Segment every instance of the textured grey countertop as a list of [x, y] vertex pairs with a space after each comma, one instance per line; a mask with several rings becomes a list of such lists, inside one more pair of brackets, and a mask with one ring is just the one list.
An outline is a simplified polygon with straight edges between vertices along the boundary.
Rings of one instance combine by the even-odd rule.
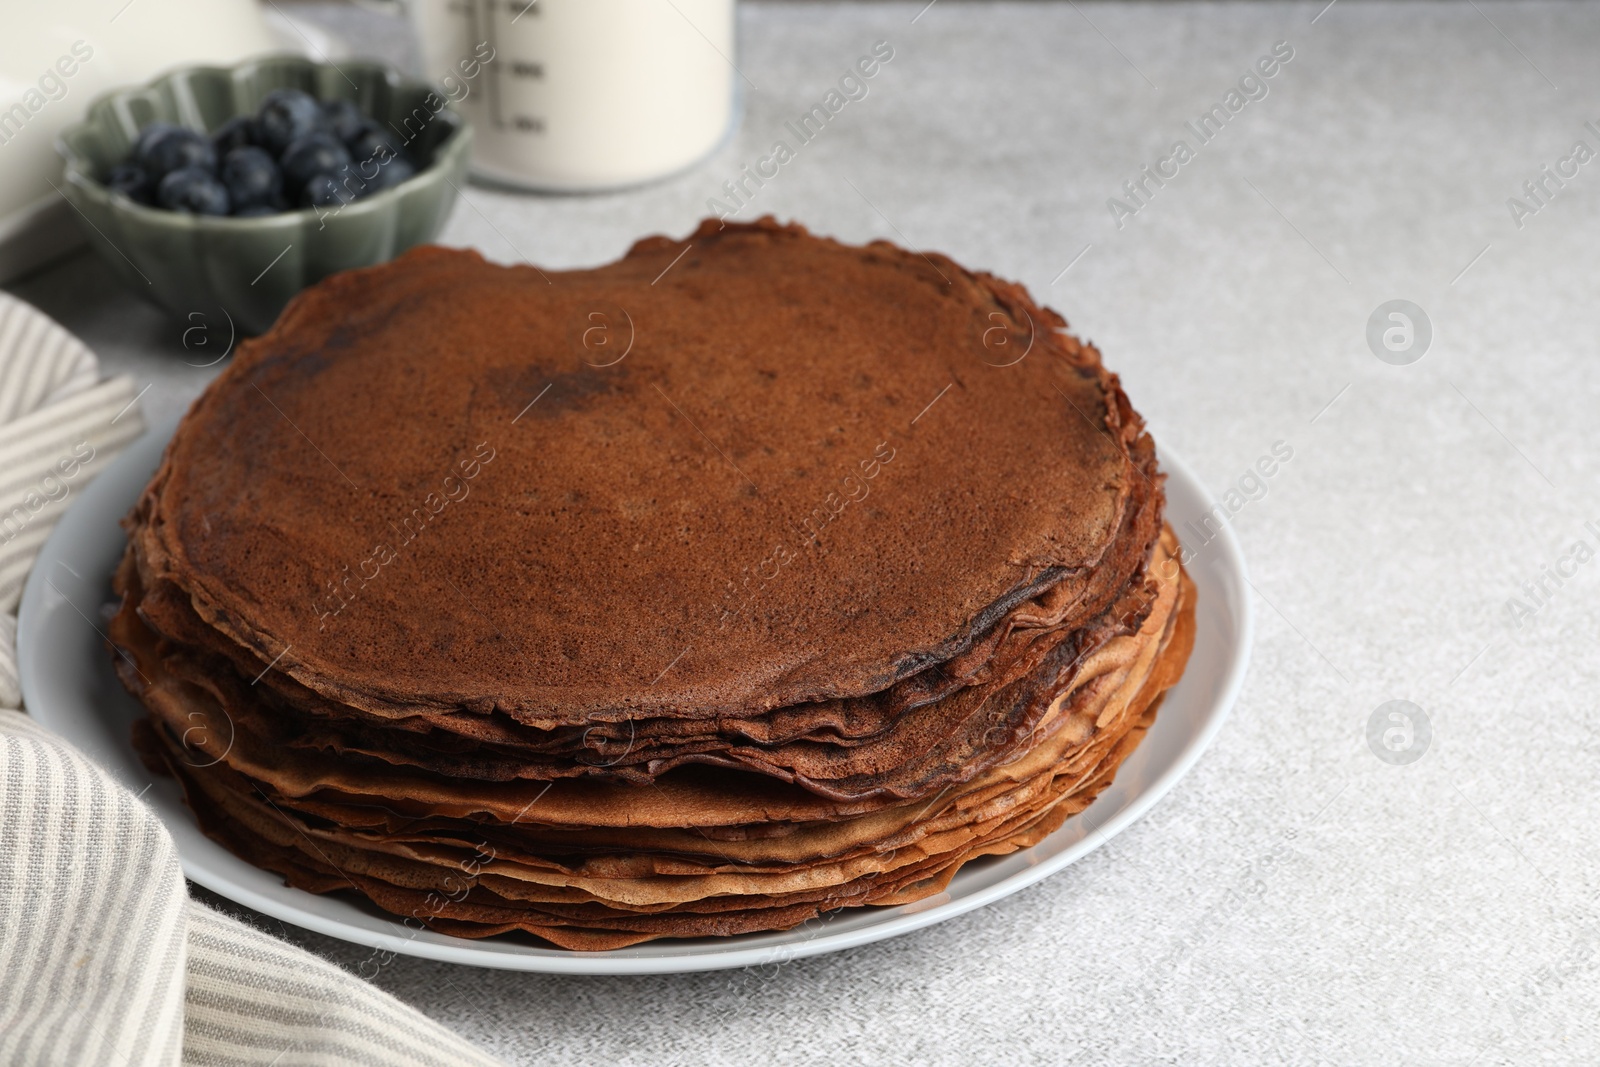
[[[1575, 541], [1596, 549], [1600, 328], [1600, 161], [1584, 165], [1519, 225], [1507, 201], [1583, 142], [1600, 152], [1599, 9], [1576, 4], [1313, 3], [977, 5], [911, 4], [758, 4], [744, 9], [739, 65], [754, 84], [741, 132], [705, 164], [664, 184], [613, 196], [535, 198], [470, 187], [443, 240], [556, 267], [609, 261], [642, 234], [689, 231], [711, 197], [876, 40], [890, 40], [896, 56], [871, 85], [740, 214], [772, 212], [851, 241], [888, 236], [1023, 281], [1098, 344], [1164, 442], [1185, 457], [1219, 496], [1246, 481], [1235, 517], [1258, 595], [1254, 664], [1232, 719], [1195, 771], [1145, 820], [1064, 873], [988, 909], [897, 940], [760, 972], [621, 979], [539, 977], [396, 959], [375, 980], [511, 1063], [975, 1062], [1488, 1064], [1600, 1060], [1600, 835], [1595, 834], [1600, 566], [1568, 553]], [[125, 296], [83, 255], [15, 288], [93, 344], [110, 367], [150, 381], [149, 414], [178, 410], [208, 379], [176, 325]], [[1294, 58], [1119, 229], [1106, 204], [1282, 40]], [[1434, 338], [1420, 361], [1396, 366], [1376, 359], [1365, 334], [1375, 308], [1396, 298], [1424, 308]], [[1394, 698], [1423, 708], [1432, 739], [1413, 763], [1382, 761], [1366, 738], [1370, 715]], [[368, 47], [405, 54], [402, 27], [353, 8], [293, 7]], [[368, 950], [289, 930], [314, 950], [352, 967]], [[1247, 472], [1281, 440], [1294, 454], [1262, 488]]]

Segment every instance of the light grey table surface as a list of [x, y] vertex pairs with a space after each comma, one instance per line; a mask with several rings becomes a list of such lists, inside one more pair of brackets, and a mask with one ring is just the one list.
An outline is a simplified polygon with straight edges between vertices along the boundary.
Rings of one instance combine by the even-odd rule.
[[[878, 1062], [1493, 1064], [1600, 1060], [1600, 884], [1597, 564], [1566, 555], [1575, 541], [1600, 548], [1596, 429], [1600, 411], [1600, 161], [1587, 163], [1519, 226], [1507, 201], [1582, 142], [1600, 147], [1600, 9], [1577, 4], [1325, 3], [972, 5], [762, 3], [744, 9], [738, 65], [751, 84], [742, 130], [705, 165], [664, 183], [612, 196], [542, 198], [469, 188], [442, 238], [498, 259], [561, 267], [607, 262], [643, 234], [688, 232], [720, 189], [878, 39], [896, 49], [883, 73], [740, 214], [771, 212], [854, 242], [885, 236], [1023, 281], [1098, 344], [1155, 430], [1221, 496], [1281, 440], [1294, 455], [1232, 518], [1251, 563], [1259, 625], [1252, 669], [1232, 719], [1196, 770], [1144, 821], [1063, 874], [983, 911], [887, 943], [749, 974], [612, 979], [540, 977], [396, 959], [375, 980], [512, 1064]], [[206, 382], [176, 325], [127, 297], [84, 255], [14, 288], [81, 334], [112, 368], [154, 384], [143, 400], [153, 419], [182, 407]], [[1106, 203], [1281, 40], [1294, 59], [1120, 229]], [[1406, 366], [1379, 361], [1365, 339], [1369, 315], [1399, 297], [1423, 307], [1435, 334], [1425, 357]], [[1379, 759], [1366, 737], [1370, 715], [1393, 698], [1416, 702], [1432, 729], [1421, 758], [1401, 766]], [[351, 7], [292, 7], [364, 48], [407, 55], [402, 25]], [[351, 967], [368, 951], [290, 929], [292, 938]], [[1571, 572], [1536, 602], [1522, 587], [1558, 567]], [[1534, 610], [1514, 626], [1511, 598]]]

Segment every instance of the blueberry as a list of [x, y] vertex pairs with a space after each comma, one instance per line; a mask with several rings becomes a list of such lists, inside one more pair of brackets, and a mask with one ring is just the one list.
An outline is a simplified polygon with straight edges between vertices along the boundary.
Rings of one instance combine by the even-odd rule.
[[372, 168], [366, 161], [382, 164], [403, 154], [395, 138], [388, 132], [375, 126], [351, 141], [349, 147], [351, 158], [362, 168], [364, 173], [370, 172]]
[[417, 169], [405, 155], [381, 153], [366, 157], [357, 157], [351, 165], [339, 174], [341, 178], [349, 177], [347, 188], [357, 190], [357, 197], [364, 197], [396, 186], [415, 175]]
[[257, 115], [256, 124], [258, 143], [274, 154], [281, 154], [296, 139], [326, 128], [326, 120], [316, 100], [305, 92], [295, 89], [276, 89], [264, 98]]
[[175, 170], [165, 175], [158, 186], [157, 199], [160, 205], [169, 209], [204, 215], [228, 215], [230, 205], [227, 190], [219, 180], [207, 170], [197, 165]]
[[374, 192], [395, 187], [415, 175], [417, 169], [404, 157], [395, 157], [379, 167], [379, 172], [370, 184]]
[[363, 198], [377, 191], [377, 186], [370, 180], [363, 177], [357, 164], [351, 163], [329, 173], [339, 185], [341, 199], [346, 202]]
[[296, 140], [282, 153], [281, 162], [286, 186], [291, 190], [300, 190], [314, 175], [336, 172], [350, 163], [350, 155], [342, 143], [328, 133], [316, 132]]
[[313, 175], [305, 184], [300, 197], [301, 207], [312, 207], [341, 205], [354, 197], [344, 190], [344, 186], [336, 175], [329, 173]]
[[150, 123], [139, 130], [129, 148], [128, 157], [130, 161], [136, 161], [144, 154], [147, 144], [154, 139], [167, 133], [182, 128], [172, 123], [158, 120]]
[[153, 203], [153, 189], [147, 173], [137, 163], [123, 162], [114, 166], [104, 184], [113, 192], [120, 193], [139, 203], [149, 205]]
[[320, 106], [330, 131], [342, 142], [349, 142], [361, 134], [372, 125], [354, 102], [344, 99], [324, 100]]
[[245, 146], [232, 149], [224, 158], [219, 173], [237, 214], [243, 207], [270, 203], [281, 194], [283, 185], [282, 174], [270, 154], [260, 147]]
[[212, 132], [211, 138], [219, 158], [225, 156], [232, 149], [256, 144], [255, 123], [253, 116], [241, 115], [230, 119]]
[[158, 180], [169, 173], [189, 167], [197, 167], [213, 172], [216, 165], [216, 152], [209, 139], [194, 130], [175, 128], [162, 131], [147, 139], [141, 139], [140, 150], [136, 160], [152, 177]]

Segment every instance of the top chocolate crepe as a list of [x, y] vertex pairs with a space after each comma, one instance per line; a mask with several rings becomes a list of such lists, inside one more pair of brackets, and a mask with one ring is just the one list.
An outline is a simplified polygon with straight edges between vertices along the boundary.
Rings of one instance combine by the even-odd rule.
[[860, 250], [765, 220], [752, 225], [705, 224], [685, 243], [652, 237], [604, 268], [556, 273], [488, 264], [474, 253], [423, 247], [387, 265], [340, 275], [299, 297], [269, 334], [250, 342], [190, 412], [140, 506], [150, 521], [151, 573], [184, 588], [203, 622], [285, 677], [266, 683], [376, 713], [497, 712], [536, 725], [755, 716], [802, 702], [865, 697], [966, 655], [976, 672], [1031, 603], [1109, 567], [1118, 577], [1077, 622], [1101, 613], [1146, 557], [1159, 521], [1159, 498], [1135, 531], [1128, 520], [1154, 457], [1134, 462], [1139, 425], [1100, 359], [1015, 285], [879, 242]]

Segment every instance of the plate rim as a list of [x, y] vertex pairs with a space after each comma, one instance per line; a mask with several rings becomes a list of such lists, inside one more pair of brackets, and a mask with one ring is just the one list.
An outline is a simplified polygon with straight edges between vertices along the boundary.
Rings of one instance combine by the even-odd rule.
[[[621, 975], [685, 973], [764, 966], [855, 948], [922, 929], [964, 915], [1038, 883], [1103, 846], [1160, 802], [1193, 768], [1228, 720], [1247, 674], [1253, 646], [1255, 619], [1245, 558], [1231, 523], [1224, 522], [1205, 548], [1220, 553], [1219, 574], [1237, 609], [1237, 634], [1207, 719], [1183, 744], [1175, 759], [1104, 823], [1097, 826], [1087, 819], [1098, 800], [1049, 836], [1084, 818], [1090, 831], [1055, 854], [955, 899], [944, 893], [885, 913], [884, 919], [855, 928], [776, 944], [742, 945], [737, 937], [711, 943], [695, 939], [682, 953], [642, 956], [621, 954], [630, 951], [582, 952], [517, 945], [513, 952], [474, 940], [437, 934], [404, 936], [356, 927], [335, 916], [321, 915], [311, 904], [324, 898], [299, 889], [291, 892], [311, 899], [304, 905], [271, 897], [215, 871], [174, 842], [185, 877], [205, 888], [250, 909], [304, 929], [377, 951], [449, 963], [515, 971], [558, 974]], [[41, 547], [26, 581], [18, 615], [18, 665], [24, 705], [31, 717], [55, 734], [48, 712], [41, 718], [34, 619], [43, 611], [47, 566], [57, 561], [86, 497], [111, 495], [148, 449], [160, 454], [181, 420], [176, 416], [156, 425], [135, 441], [68, 508]], [[1154, 434], [1161, 471], [1204, 500], [1210, 497], [1192, 469]], [[780, 938], [794, 931], [767, 932]]]

